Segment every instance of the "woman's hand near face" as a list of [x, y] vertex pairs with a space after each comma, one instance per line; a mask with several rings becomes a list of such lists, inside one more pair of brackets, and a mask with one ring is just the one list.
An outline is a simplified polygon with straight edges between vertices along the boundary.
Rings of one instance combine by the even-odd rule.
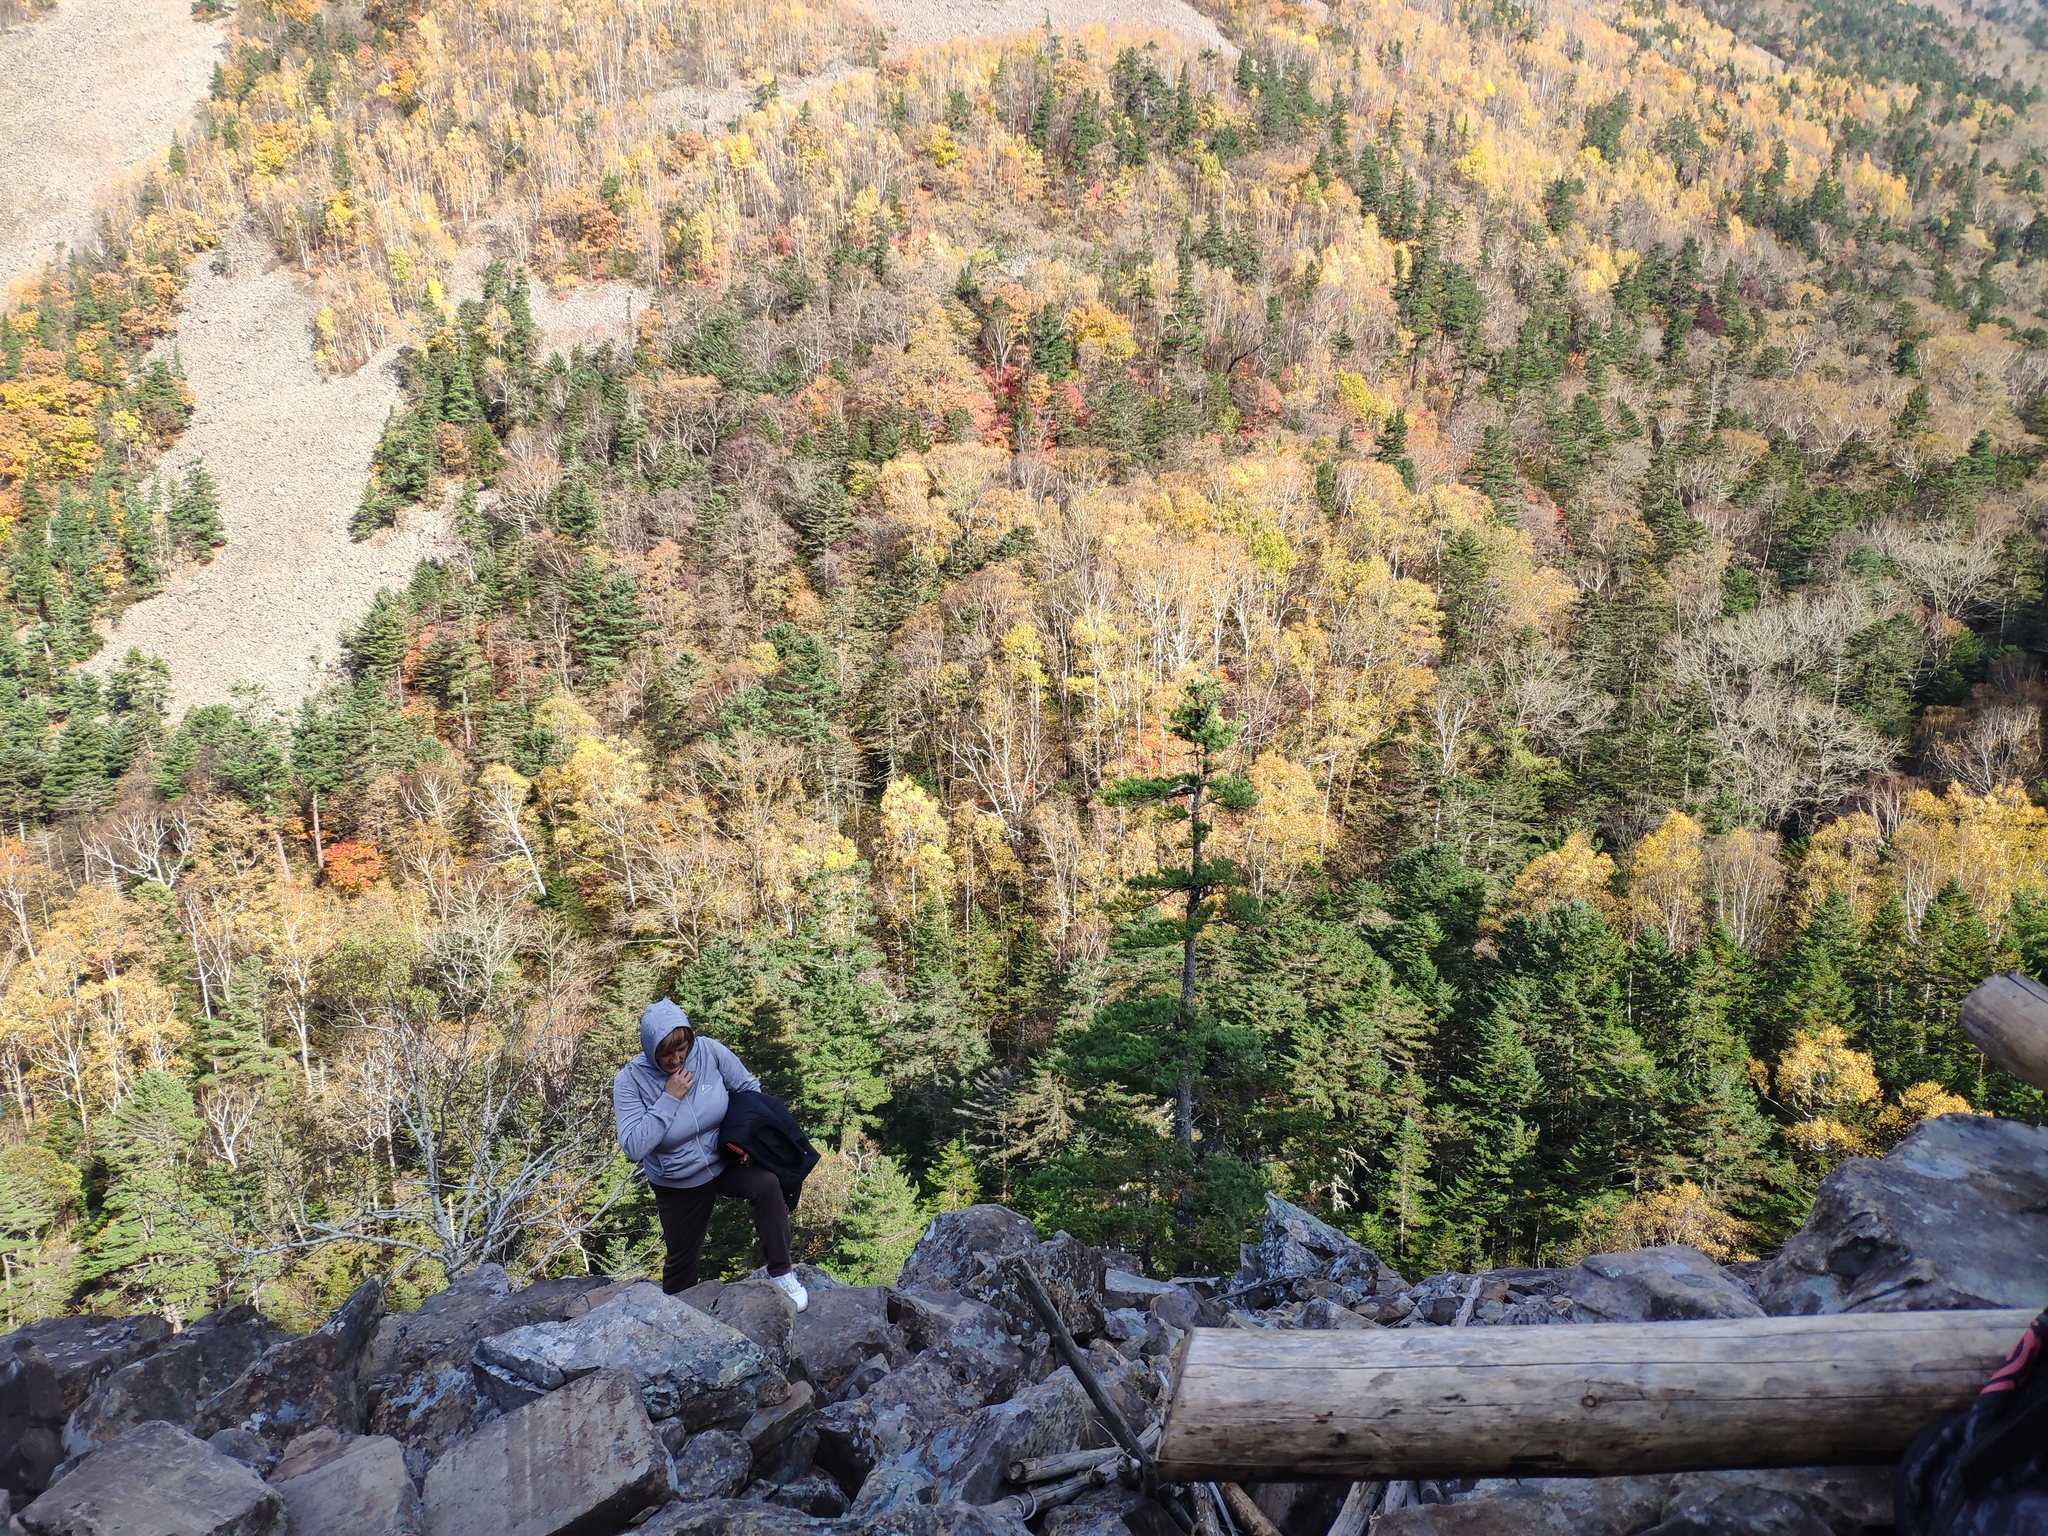
[[679, 1100], [687, 1096], [694, 1085], [694, 1076], [687, 1068], [679, 1066], [669, 1073], [664, 1092], [669, 1096]]

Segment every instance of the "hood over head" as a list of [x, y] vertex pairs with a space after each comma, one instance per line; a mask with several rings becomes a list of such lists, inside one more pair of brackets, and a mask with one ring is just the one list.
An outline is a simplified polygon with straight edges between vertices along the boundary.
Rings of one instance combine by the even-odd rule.
[[665, 998], [652, 1003], [644, 1010], [640, 1019], [640, 1036], [645, 1063], [658, 1073], [662, 1072], [655, 1054], [661, 1043], [669, 1034], [678, 1029], [690, 1029], [694, 1041], [695, 1031], [685, 1011], [673, 1001]]

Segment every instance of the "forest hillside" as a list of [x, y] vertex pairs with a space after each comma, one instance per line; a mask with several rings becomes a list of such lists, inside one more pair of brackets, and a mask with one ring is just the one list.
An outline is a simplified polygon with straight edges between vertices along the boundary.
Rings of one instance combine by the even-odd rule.
[[[251, 0], [194, 119], [103, 203], [95, 236], [11, 287], [0, 331], [0, 1101], [0, 1282], [13, 1320], [82, 1307], [192, 1315], [237, 1296], [304, 1323], [398, 1260], [398, 1300], [488, 1260], [527, 1276], [647, 1273], [659, 1246], [648, 1194], [614, 1150], [605, 1091], [649, 999], [668, 994], [791, 1101], [827, 1153], [798, 1215], [801, 1254], [852, 1280], [890, 1277], [933, 1212], [991, 1199], [1167, 1272], [1226, 1273], [1275, 1192], [1420, 1276], [1679, 1241], [1727, 1262], [1768, 1253], [1803, 1220], [1822, 1176], [1946, 1111], [2040, 1119], [2040, 1094], [1994, 1072], [1956, 1027], [1956, 1002], [1994, 969], [2048, 974], [2041, 465], [2048, 452], [2048, 118], [2029, 13], [1937, 14], [1890, 0], [1734, 4], [1252, 0], [1081, 26], [1035, 9], [1012, 30], [939, 37], [837, 5]], [[263, 674], [232, 702], [172, 710], [169, 657], [106, 645], [110, 624], [236, 546], [207, 457], [180, 446], [201, 399], [174, 338], [199, 271], [250, 241], [309, 299], [305, 347], [336, 390], [390, 362], [398, 393], [333, 524], [372, 546], [445, 518], [447, 546], [346, 619], [345, 677], [310, 694]], [[541, 293], [637, 294], [615, 340], [548, 346]]]

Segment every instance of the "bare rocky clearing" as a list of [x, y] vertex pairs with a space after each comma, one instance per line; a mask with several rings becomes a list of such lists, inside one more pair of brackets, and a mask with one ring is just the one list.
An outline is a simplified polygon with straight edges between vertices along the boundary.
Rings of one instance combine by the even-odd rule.
[[223, 248], [232, 271], [223, 277], [207, 259], [195, 267], [176, 344], [197, 403], [191, 427], [165, 462], [169, 470], [202, 455], [218, 484], [229, 541], [212, 562], [174, 582], [172, 589], [127, 611], [93, 666], [103, 672], [131, 647], [166, 658], [173, 676], [172, 715], [194, 706], [229, 701], [237, 684], [258, 683], [274, 702], [289, 705], [337, 676], [340, 634], [358, 619], [379, 586], [403, 585], [420, 559], [450, 549], [444, 520], [415, 512], [404, 526], [364, 543], [352, 542], [347, 531], [382, 424], [400, 397], [387, 352], [350, 377], [322, 380], [311, 361], [311, 322], [317, 305], [287, 271], [273, 268], [259, 239], [238, 231]]
[[57, 242], [71, 242], [89, 233], [95, 204], [112, 180], [164, 147], [206, 94], [224, 34], [222, 26], [192, 21], [189, 0], [63, 0], [53, 13], [0, 33], [0, 284], [30, 272]]
[[[194, 273], [176, 345], [198, 405], [191, 426], [165, 465], [174, 470], [202, 455], [218, 484], [229, 541], [212, 563], [175, 579], [169, 590], [128, 610], [91, 669], [103, 673], [132, 647], [164, 658], [172, 667], [172, 715], [199, 705], [232, 702], [235, 688], [255, 683], [275, 705], [287, 707], [341, 676], [341, 635], [358, 620], [379, 587], [404, 585], [419, 560], [454, 552], [446, 517], [439, 510], [411, 509], [396, 529], [359, 544], [347, 534], [382, 423], [400, 399], [389, 350], [350, 377], [323, 380], [313, 366], [310, 337], [316, 302], [250, 233], [231, 236], [219, 262], [201, 261]], [[871, 0], [869, 8], [891, 33], [894, 52], [930, 47], [954, 38], [1095, 25], [1174, 31], [1206, 47], [1230, 48], [1212, 23], [1178, 0], [1053, 0]], [[537, 286], [531, 307], [550, 351], [630, 339], [632, 314], [650, 302], [644, 287], [604, 282], [554, 293]], [[450, 290], [456, 298], [475, 294], [488, 259], [519, 257], [517, 238], [494, 223], [480, 228], [461, 258]], [[716, 129], [746, 109], [749, 92], [677, 92], [674, 118]], [[847, 71], [843, 65], [791, 86], [792, 97], [826, 87]], [[190, 105], [188, 98], [165, 117], [155, 140], [162, 143]], [[162, 0], [112, 0], [115, 7], [160, 8]], [[0, 135], [13, 132], [1, 106]]]
[[863, 4], [891, 34], [891, 52], [899, 53], [936, 46], [956, 38], [998, 36], [1034, 30], [1049, 25], [1068, 34], [1096, 24], [1110, 30], [1147, 29], [1176, 33], [1197, 44], [1234, 56], [1236, 51], [1212, 21], [1181, 0], [862, 0]]

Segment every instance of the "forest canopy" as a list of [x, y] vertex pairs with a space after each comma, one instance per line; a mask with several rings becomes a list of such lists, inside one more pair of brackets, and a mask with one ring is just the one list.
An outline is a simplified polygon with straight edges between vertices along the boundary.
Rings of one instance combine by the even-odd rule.
[[[1528, 9], [1507, 0], [1209, 6], [1228, 45], [1089, 27], [895, 52], [854, 14], [794, 5], [347, 6], [251, 4], [196, 124], [104, 218], [102, 244], [15, 287], [0, 326], [0, 818], [1, 1263], [12, 1317], [86, 1306], [199, 1312], [234, 1294], [310, 1319], [374, 1268], [422, 1290], [484, 1260], [529, 1273], [644, 1273], [658, 1242], [650, 1201], [611, 1143], [604, 1089], [648, 1000], [670, 995], [790, 1100], [827, 1153], [798, 1214], [800, 1254], [857, 1279], [888, 1278], [931, 1212], [986, 1198], [1180, 1272], [1230, 1266], [1269, 1189], [1313, 1208], [1414, 1274], [1681, 1241], [1726, 1260], [1764, 1252], [1802, 1219], [1821, 1176], [1943, 1112], [2041, 1117], [2040, 1094], [1992, 1071], [1956, 1026], [1958, 1000], [1995, 969], [2048, 975], [2041, 466], [2048, 453], [2048, 121], [2025, 38], [1879, 0], [1701, 11], [1664, 0]], [[172, 346], [183, 273], [231, 220], [250, 219], [323, 298], [315, 343], [334, 372], [396, 347], [405, 392], [375, 451], [354, 529], [445, 515], [460, 545], [354, 624], [343, 679], [303, 704], [261, 694], [168, 718], [164, 663], [138, 654], [88, 674], [108, 617], [220, 546], [219, 498], [204, 467], [161, 468], [193, 406]], [[538, 285], [637, 284], [631, 331], [562, 351], [534, 323]], [[734, 97], [728, 127], [676, 127], [675, 92]], [[496, 252], [473, 293], [451, 287], [463, 244]]]

